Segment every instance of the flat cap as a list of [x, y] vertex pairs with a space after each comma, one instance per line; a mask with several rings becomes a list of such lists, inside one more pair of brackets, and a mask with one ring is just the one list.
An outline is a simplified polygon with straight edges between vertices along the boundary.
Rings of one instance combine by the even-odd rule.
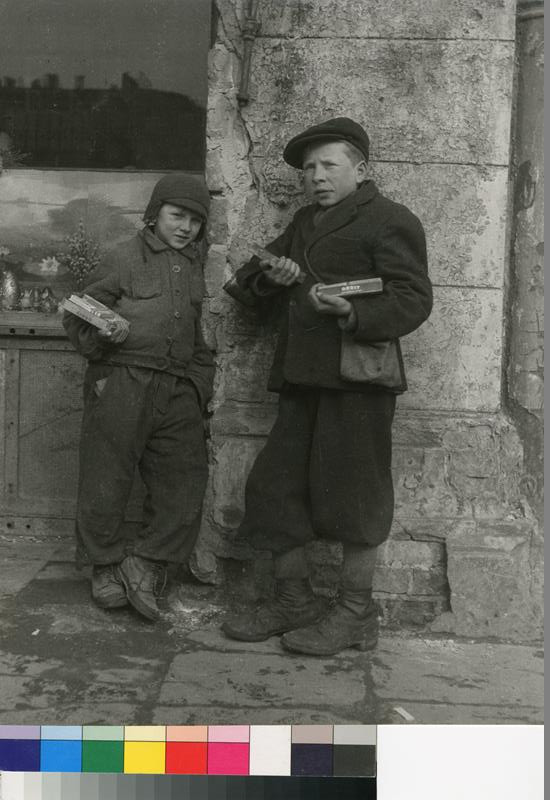
[[325, 140], [346, 141], [353, 145], [365, 156], [365, 160], [368, 161], [369, 155], [369, 137], [361, 125], [347, 117], [337, 117], [308, 128], [290, 140], [283, 151], [283, 158], [289, 164], [298, 169], [302, 168], [304, 150], [309, 144]]

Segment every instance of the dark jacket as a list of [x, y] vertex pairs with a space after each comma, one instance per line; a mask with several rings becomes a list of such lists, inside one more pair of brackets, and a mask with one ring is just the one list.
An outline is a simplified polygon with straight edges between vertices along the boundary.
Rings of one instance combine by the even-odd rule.
[[[368, 181], [336, 206], [326, 211], [315, 228], [314, 219], [319, 206], [309, 205], [299, 210], [284, 232], [266, 248], [276, 255], [291, 258], [307, 273], [305, 283], [287, 288], [275, 287], [267, 282], [255, 257], [236, 274], [238, 284], [256, 297], [260, 306], [278, 295], [282, 304], [279, 338], [268, 386], [272, 391], [279, 391], [285, 382], [355, 391], [381, 391], [380, 387], [341, 380], [339, 376], [341, 333], [335, 317], [318, 314], [306, 297], [313, 284], [379, 276], [384, 282], [382, 294], [349, 299], [357, 314], [357, 326], [352, 335], [357, 342], [372, 342], [398, 338], [415, 330], [428, 318], [432, 307], [432, 288], [428, 275], [425, 237], [421, 223], [407, 208], [382, 196], [372, 181]], [[406, 379], [401, 365], [402, 385], [397, 391], [406, 390]]]
[[85, 292], [114, 310], [131, 323], [129, 335], [123, 343], [114, 345], [100, 339], [94, 327], [69, 313], [64, 313], [63, 324], [71, 341], [79, 353], [92, 362], [119, 365], [130, 365], [164, 371], [193, 381], [204, 406], [211, 396], [214, 371], [212, 355], [205, 343], [201, 329], [201, 306], [204, 293], [204, 282], [200, 260], [189, 246], [182, 252], [175, 251], [158, 239], [147, 227], [132, 239], [113, 248], [90, 277]]

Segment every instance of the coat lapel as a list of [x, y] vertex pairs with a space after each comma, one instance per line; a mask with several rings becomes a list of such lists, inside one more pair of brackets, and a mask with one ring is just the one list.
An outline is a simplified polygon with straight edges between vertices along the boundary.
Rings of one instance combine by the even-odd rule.
[[321, 239], [347, 224], [357, 216], [357, 207], [372, 200], [379, 191], [373, 181], [369, 180], [362, 185], [359, 189], [333, 208], [329, 209], [325, 214], [306, 243], [306, 253]]

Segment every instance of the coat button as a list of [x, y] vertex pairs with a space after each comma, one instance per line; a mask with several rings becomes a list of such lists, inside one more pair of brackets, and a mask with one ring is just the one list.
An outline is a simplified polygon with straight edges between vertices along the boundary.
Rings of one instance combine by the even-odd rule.
[[174, 317], [177, 319], [179, 319], [181, 317], [181, 313], [179, 311], [175, 311], [174, 313]]
[[172, 269], [174, 273], [179, 273], [181, 270], [181, 266], [177, 264], [173, 265]]

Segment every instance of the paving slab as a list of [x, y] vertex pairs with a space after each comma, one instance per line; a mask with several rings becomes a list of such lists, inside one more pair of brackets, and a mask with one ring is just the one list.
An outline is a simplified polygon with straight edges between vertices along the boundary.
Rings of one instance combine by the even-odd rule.
[[355, 670], [343, 661], [307, 660], [282, 654], [226, 653], [218, 652], [216, 658], [197, 652], [176, 656], [170, 667], [159, 698], [160, 704], [184, 706], [188, 704], [242, 707], [283, 707], [304, 706], [349, 709], [365, 701], [366, 688], [362, 670]]
[[[325, 711], [302, 707], [290, 709], [267, 707], [246, 708], [222, 707], [213, 705], [207, 706], [187, 706], [183, 708], [164, 705], [160, 705], [154, 710], [152, 724], [193, 725], [225, 724], [236, 725], [242, 724], [253, 725], [287, 725], [299, 722], [305, 724], [347, 724], [355, 722], [357, 724], [367, 724], [369, 719], [359, 716], [353, 720], [348, 713], [340, 714], [335, 710]], [[377, 723], [382, 720], [378, 716]]]
[[414, 718], [410, 720], [400, 719], [399, 713], [394, 710], [391, 722], [397, 722], [415, 724], [481, 724], [485, 725], [508, 724], [543, 724], [543, 713], [539, 705], [533, 708], [502, 705], [470, 704], [453, 703], [452, 707], [446, 703], [439, 704], [427, 702], [412, 702], [408, 700], [394, 700], [395, 704], [391, 709], [402, 708]]
[[372, 660], [372, 679], [380, 698], [427, 702], [449, 707], [457, 704], [518, 707], [540, 707], [543, 694], [544, 674], [540, 648], [514, 645], [483, 643], [465, 643], [453, 641], [420, 639], [384, 638]]
[[34, 564], [21, 587], [0, 600], [0, 717], [4, 724], [342, 724], [407, 723], [396, 709], [401, 707], [418, 723], [533, 723], [542, 721], [542, 651], [538, 648], [498, 643], [384, 634], [374, 655], [350, 649], [332, 658], [318, 659], [285, 653], [277, 637], [261, 643], [244, 643], [227, 639], [219, 628], [229, 601], [221, 588], [182, 584], [164, 600], [162, 621], [153, 626], [128, 608], [107, 613], [91, 604], [88, 576], [57, 554], [44, 564], [45, 551], [35, 560], [17, 562], [10, 551], [10, 565]]
[[49, 725], [53, 724], [72, 725], [101, 725], [146, 724], [143, 720], [139, 721], [143, 712], [140, 705], [136, 706], [121, 702], [110, 702], [108, 703], [74, 703], [61, 706], [36, 709], [29, 708], [12, 710], [8, 712], [0, 711], [3, 724], [17, 725], [22, 724], [32, 724]]

